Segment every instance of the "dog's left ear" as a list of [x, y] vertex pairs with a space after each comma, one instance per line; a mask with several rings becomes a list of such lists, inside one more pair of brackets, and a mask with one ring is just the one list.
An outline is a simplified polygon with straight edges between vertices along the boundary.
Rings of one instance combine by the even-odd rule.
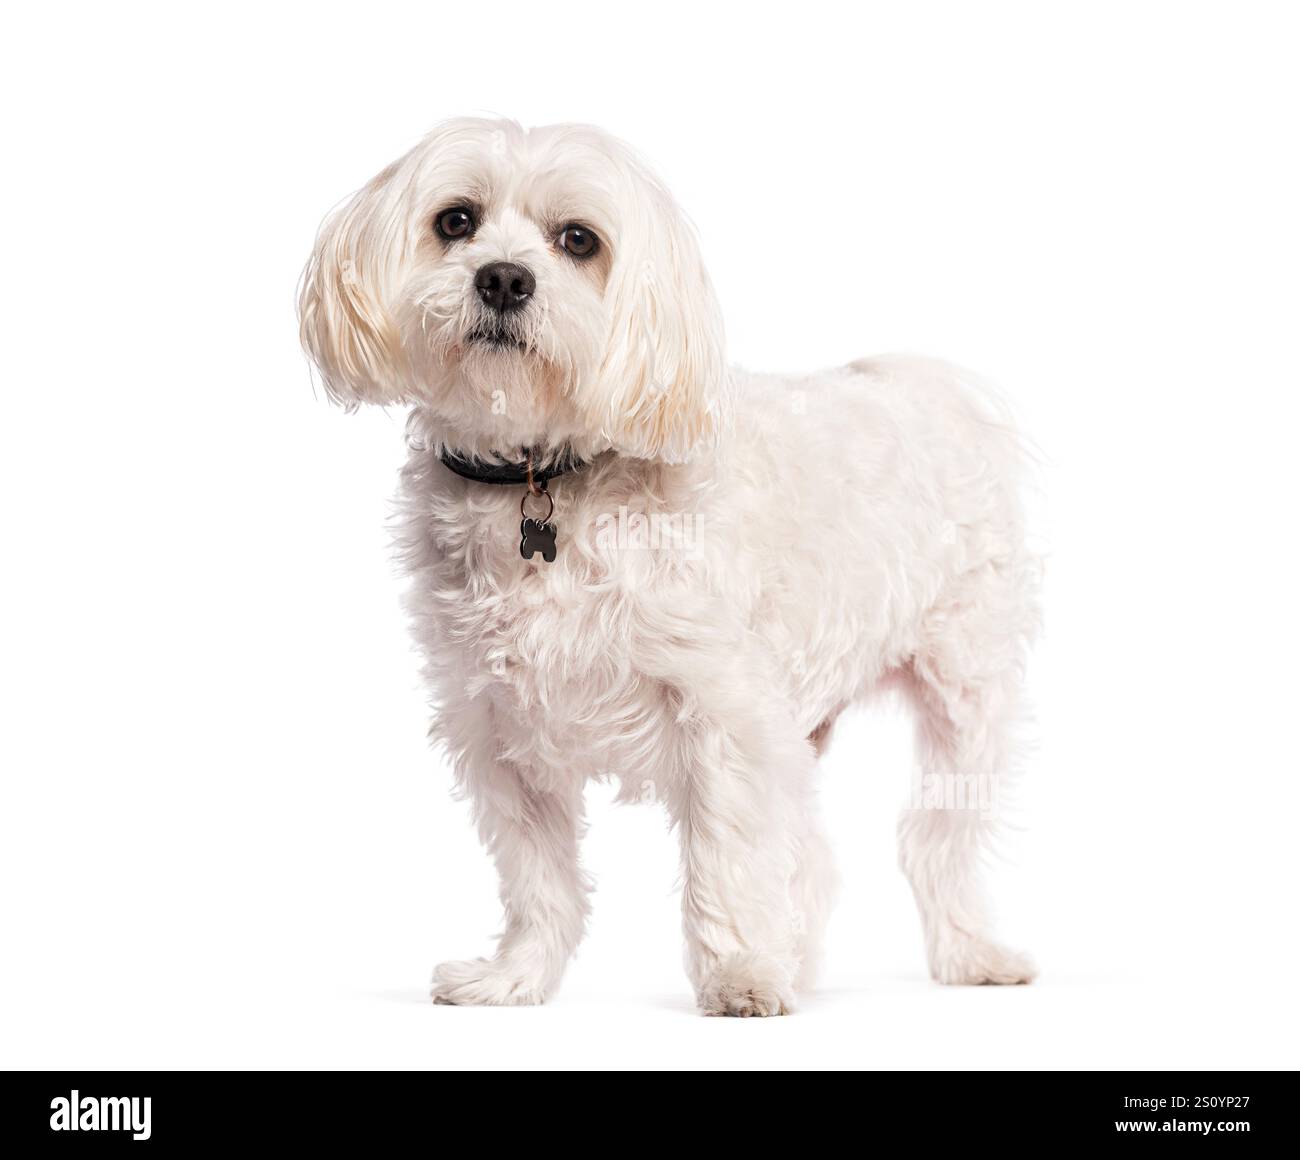
[[606, 290], [612, 324], [592, 406], [605, 411], [593, 417], [616, 448], [630, 456], [679, 462], [713, 443], [727, 417], [727, 380], [723, 327], [717, 301], [693, 230], [667, 192], [651, 180], [616, 246]]

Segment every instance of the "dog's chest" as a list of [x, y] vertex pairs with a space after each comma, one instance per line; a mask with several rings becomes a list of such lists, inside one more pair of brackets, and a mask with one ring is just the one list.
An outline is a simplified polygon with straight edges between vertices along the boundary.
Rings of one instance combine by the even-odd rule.
[[445, 721], [458, 713], [472, 718], [486, 705], [504, 753], [523, 766], [590, 776], [644, 764], [645, 746], [657, 744], [674, 720], [669, 654], [697, 636], [687, 626], [699, 616], [702, 559], [692, 491], [669, 487], [659, 469], [645, 479], [635, 473], [643, 467], [615, 462], [594, 467], [580, 478], [555, 483], [556, 558], [521, 557], [519, 491], [451, 480], [440, 464], [420, 464], [406, 476], [404, 549], [412, 571], [411, 607]]
[[650, 721], [663, 690], [638, 667], [636, 641], [641, 617], [634, 579], [628, 577], [621, 555], [593, 552], [591, 542], [581, 540], [572, 519], [560, 523], [560, 541], [555, 561], [524, 560], [503, 533], [488, 549], [450, 557], [415, 583], [427, 586], [424, 598], [433, 620], [428, 627], [443, 648], [458, 654], [448, 671], [463, 687], [443, 690], [450, 697], [465, 695], [490, 702], [503, 748], [521, 765], [542, 769], [562, 766], [570, 773], [596, 777], [608, 771], [623, 733], [610, 727], [610, 721]]

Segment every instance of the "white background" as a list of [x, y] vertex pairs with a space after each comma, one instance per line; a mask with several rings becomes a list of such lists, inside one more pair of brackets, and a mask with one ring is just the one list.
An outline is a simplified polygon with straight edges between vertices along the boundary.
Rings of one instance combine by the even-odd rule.
[[[4, 409], [0, 437], [3, 520], [3, 810], [0, 819], [0, 1065], [11, 1067], [1296, 1067], [1297, 417], [1300, 385], [1296, 21], [1283, 4], [550, 4], [47, 6], [10, 14], [4, 65]], [[824, 990], [789, 1020], [698, 1019], [680, 966], [675, 849], [656, 808], [615, 809], [595, 787], [586, 857], [600, 884], [591, 932], [557, 999], [540, 1010], [435, 1009], [424, 996], [433, 963], [487, 952], [499, 915], [491, 869], [424, 738], [425, 714], [384, 527], [402, 449], [400, 413], [343, 414], [314, 394], [296, 341], [293, 289], [320, 217], [444, 116], [473, 112], [599, 122], [652, 158], [697, 223], [726, 314], [732, 358], [757, 369], [808, 369], [883, 350], [918, 350], [964, 362], [1001, 383], [1044, 456], [1032, 511], [1048, 563], [1047, 632], [1031, 672], [1041, 737], [1020, 814], [1025, 828], [995, 882], [1006, 935], [1038, 958], [1043, 977], [1029, 989], [943, 989], [926, 981], [918, 922], [894, 861], [893, 828], [911, 766], [907, 722], [884, 714], [851, 722], [827, 766], [825, 796], [845, 876]]]

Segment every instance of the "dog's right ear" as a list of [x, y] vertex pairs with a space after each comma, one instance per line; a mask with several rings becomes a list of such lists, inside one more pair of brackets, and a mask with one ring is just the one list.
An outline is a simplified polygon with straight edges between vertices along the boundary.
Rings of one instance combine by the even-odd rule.
[[410, 392], [399, 333], [387, 305], [402, 252], [402, 225], [396, 196], [390, 188], [391, 168], [375, 178], [323, 222], [300, 282], [298, 308], [302, 344], [319, 370], [329, 397], [351, 409], [361, 402], [389, 403], [401, 401]]

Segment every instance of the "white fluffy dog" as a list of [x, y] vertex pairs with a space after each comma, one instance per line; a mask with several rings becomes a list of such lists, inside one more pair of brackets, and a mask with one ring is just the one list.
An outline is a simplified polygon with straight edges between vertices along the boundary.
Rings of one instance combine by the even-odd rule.
[[591, 885], [578, 860], [586, 780], [618, 777], [623, 799], [664, 801], [681, 839], [687, 968], [702, 1010], [713, 1015], [782, 1015], [812, 977], [835, 876], [814, 803], [815, 766], [839, 712], [885, 686], [903, 689], [915, 706], [927, 800], [913, 802], [900, 824], [901, 862], [919, 904], [932, 976], [943, 983], [1023, 983], [1033, 976], [1028, 962], [989, 937], [978, 868], [993, 825], [988, 809], [958, 807], [932, 787], [999, 777], [1009, 768], [1026, 643], [1035, 627], [1035, 560], [1025, 549], [1016, 491], [1017, 441], [979, 392], [949, 366], [907, 358], [877, 358], [805, 377], [754, 375], [726, 366], [719, 311], [692, 231], [668, 192], [626, 146], [589, 126], [526, 129], [506, 120], [448, 121], [366, 186], [324, 223], [300, 289], [301, 337], [334, 400], [411, 405], [401, 539], [413, 579], [409, 605], [434, 695], [434, 736], [445, 745], [500, 875], [506, 927], [494, 956], [439, 965], [432, 996], [452, 1004], [539, 1004], [554, 990], [584, 931]]

